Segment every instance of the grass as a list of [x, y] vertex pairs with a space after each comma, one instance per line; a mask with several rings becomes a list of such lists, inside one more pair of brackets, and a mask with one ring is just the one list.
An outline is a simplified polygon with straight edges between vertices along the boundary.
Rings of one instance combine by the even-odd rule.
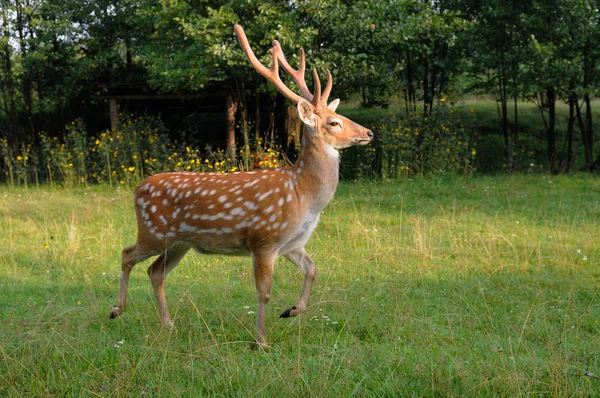
[[129, 307], [122, 317], [110, 321], [108, 315], [117, 295], [121, 248], [132, 243], [135, 237], [131, 190], [98, 186], [77, 190], [0, 187], [0, 396], [511, 396], [526, 395], [561, 396], [600, 396], [600, 294], [600, 228], [600, 181], [592, 176], [557, 177], [516, 175], [487, 177], [432, 177], [398, 182], [342, 184], [308, 245], [319, 270], [308, 311], [294, 319], [278, 320], [278, 314], [298, 299], [303, 276], [292, 264], [278, 261], [267, 322], [267, 337], [273, 348], [264, 352], [252, 350], [256, 300], [248, 258], [188, 255], [167, 280], [167, 298], [177, 328], [168, 331], [160, 327], [152, 291], [145, 269], [150, 262], [137, 265], [130, 280]]

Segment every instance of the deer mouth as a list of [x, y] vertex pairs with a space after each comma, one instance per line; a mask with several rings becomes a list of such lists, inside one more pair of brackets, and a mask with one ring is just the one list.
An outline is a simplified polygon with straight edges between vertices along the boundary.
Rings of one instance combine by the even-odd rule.
[[372, 140], [372, 138], [363, 139], [359, 139], [355, 138], [352, 140], [354, 144], [359, 145], [364, 145], [369, 144]]

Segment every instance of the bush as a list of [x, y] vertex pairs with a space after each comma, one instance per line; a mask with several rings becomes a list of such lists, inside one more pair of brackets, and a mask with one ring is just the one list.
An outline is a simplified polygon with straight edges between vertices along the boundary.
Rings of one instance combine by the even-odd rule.
[[[32, 182], [39, 183], [59, 184], [65, 186], [84, 186], [90, 183], [107, 183], [111, 185], [133, 185], [146, 176], [162, 172], [175, 171], [206, 171], [221, 172], [236, 171], [241, 167], [229, 159], [225, 151], [221, 149], [213, 150], [209, 145], [203, 150], [189, 147], [184, 143], [170, 143], [166, 130], [160, 119], [146, 116], [140, 117], [120, 115], [121, 124], [116, 132], [106, 131], [95, 137], [88, 137], [86, 126], [81, 120], [76, 120], [66, 125], [63, 139], [48, 136], [43, 133], [39, 134], [37, 145], [23, 145], [18, 153], [14, 153], [6, 139], [0, 139], [0, 164], [4, 170], [4, 181], [11, 185], [26, 185]], [[264, 148], [259, 141], [256, 149], [247, 151], [250, 155], [250, 159], [243, 162], [261, 168], [272, 168], [284, 164], [281, 152], [268, 147]]]
[[375, 177], [386, 178], [406, 177], [417, 174], [427, 174], [454, 173], [469, 174], [475, 171], [474, 160], [477, 153], [475, 135], [466, 127], [466, 120], [470, 113], [459, 108], [448, 105], [443, 101], [428, 114], [417, 112], [407, 114], [397, 111], [388, 111], [382, 114], [381, 121], [370, 127], [376, 136], [372, 145], [364, 148], [354, 148], [346, 153], [345, 161], [342, 165], [342, 175], [347, 178]]

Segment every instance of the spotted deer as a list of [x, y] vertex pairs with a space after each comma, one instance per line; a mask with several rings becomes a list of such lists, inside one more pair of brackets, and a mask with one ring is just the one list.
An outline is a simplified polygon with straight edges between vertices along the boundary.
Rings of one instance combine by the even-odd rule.
[[[249, 255], [252, 259], [258, 302], [255, 342], [262, 347], [266, 347], [265, 330], [266, 307], [270, 298], [274, 263], [279, 256], [283, 256], [299, 267], [305, 274], [301, 295], [296, 304], [282, 313], [281, 318], [297, 316], [305, 310], [316, 274], [315, 264], [304, 248], [319, 220], [319, 214], [332, 198], [338, 184], [339, 149], [355, 145], [365, 145], [372, 141], [373, 135], [371, 131], [334, 112], [340, 100], [326, 103], [333, 83], [329, 70], [327, 85], [322, 93], [317, 72], [313, 70], [314, 94], [310, 92], [304, 79], [305, 67], [304, 51], [300, 49], [300, 66], [297, 71], [289, 65], [278, 41], [273, 41], [271, 69], [262, 65], [253, 52], [242, 27], [236, 24], [235, 30], [242, 48], [253, 67], [291, 101], [296, 103], [300, 118], [305, 126], [300, 154], [292, 167], [222, 174], [211, 173], [174, 172], [154, 175], [141, 182], [135, 190], [134, 199], [138, 230], [137, 243], [123, 249], [119, 296], [110, 318], [114, 318], [125, 310], [130, 272], [135, 264], [153, 256], [159, 257], [147, 268], [157, 302], [160, 319], [163, 326], [172, 326], [164, 291], [165, 278], [191, 248], [205, 254]], [[285, 85], [279, 75], [279, 64], [298, 85], [301, 95], [297, 94]]]

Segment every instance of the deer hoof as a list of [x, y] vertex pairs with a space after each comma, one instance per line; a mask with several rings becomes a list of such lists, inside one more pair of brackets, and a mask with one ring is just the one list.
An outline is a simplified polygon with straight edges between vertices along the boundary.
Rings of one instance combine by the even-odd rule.
[[296, 310], [296, 306], [292, 306], [294, 307], [289, 308], [283, 312], [280, 316], [280, 318], [287, 318], [292, 317], [298, 315], [296, 314], [292, 315], [292, 311], [294, 311]]
[[266, 342], [259, 343], [261, 342], [253, 342], [251, 346], [252, 349], [254, 350], [261, 351], [265, 351], [271, 348], [270, 347]]
[[110, 319], [114, 319], [119, 316], [118, 307], [114, 307], [111, 309], [110, 318]]

